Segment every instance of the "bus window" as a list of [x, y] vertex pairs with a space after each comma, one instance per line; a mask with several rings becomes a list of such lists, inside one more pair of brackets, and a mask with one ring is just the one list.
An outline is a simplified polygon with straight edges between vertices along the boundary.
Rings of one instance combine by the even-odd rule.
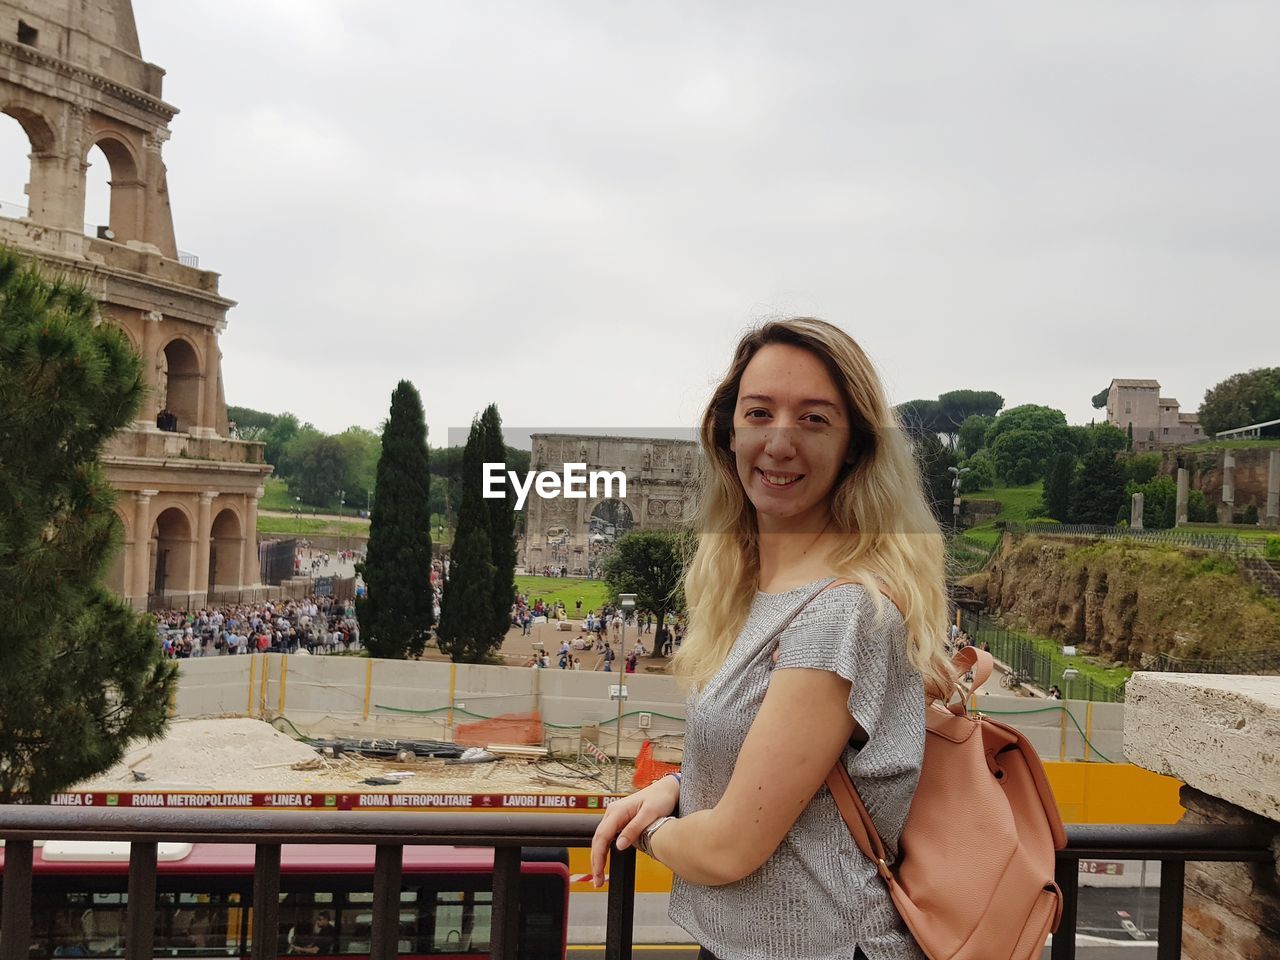
[[122, 893], [80, 891], [37, 893], [33, 900], [31, 957], [123, 956], [126, 898]]
[[[373, 893], [369, 890], [346, 892], [339, 922], [339, 953], [344, 954], [367, 955], [371, 948], [372, 914]], [[419, 927], [421, 918], [418, 906], [419, 892], [417, 888], [401, 889], [400, 896], [401, 906], [399, 920], [398, 953], [423, 953], [425, 944], [420, 945]]]
[[434, 917], [434, 933], [431, 943], [431, 953], [489, 953], [492, 921], [492, 892], [487, 890], [468, 890], [464, 891], [439, 891], [435, 892]]
[[163, 891], [158, 894], [154, 948], [155, 956], [234, 956], [239, 954], [239, 894], [207, 891]]

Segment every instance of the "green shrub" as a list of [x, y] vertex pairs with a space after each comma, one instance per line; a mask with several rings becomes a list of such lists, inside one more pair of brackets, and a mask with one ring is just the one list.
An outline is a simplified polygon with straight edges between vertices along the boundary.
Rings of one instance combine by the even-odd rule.
[[1265, 542], [1264, 553], [1266, 558], [1271, 559], [1280, 560], [1280, 537], [1268, 537]]

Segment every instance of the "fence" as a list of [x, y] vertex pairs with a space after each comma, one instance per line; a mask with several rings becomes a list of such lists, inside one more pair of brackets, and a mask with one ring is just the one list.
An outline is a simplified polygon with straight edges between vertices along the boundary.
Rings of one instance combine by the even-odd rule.
[[1250, 556], [1262, 556], [1258, 546], [1240, 537], [1229, 535], [1213, 535], [1190, 533], [1180, 530], [1134, 530], [1122, 527], [1078, 524], [1033, 523], [1007, 523], [1005, 531], [1015, 534], [1031, 534], [1079, 537], [1094, 539], [1122, 539], [1164, 545], [1169, 545], [1227, 554], [1238, 559]]
[[961, 610], [961, 627], [974, 643], [980, 645], [986, 641], [994, 658], [1008, 665], [1025, 682], [1046, 690], [1055, 685], [1063, 688], [1064, 696], [1073, 699], [1106, 702], [1123, 702], [1125, 698], [1124, 684], [1108, 685], [1082, 675], [1068, 684], [1063, 681], [1063, 671], [1071, 665], [1059, 651], [1048, 651], [1029, 638], [1007, 629], [982, 613]]
[[984, 569], [999, 548], [999, 538], [993, 544], [969, 535], [960, 534], [946, 537], [947, 571], [953, 577], [970, 575]]

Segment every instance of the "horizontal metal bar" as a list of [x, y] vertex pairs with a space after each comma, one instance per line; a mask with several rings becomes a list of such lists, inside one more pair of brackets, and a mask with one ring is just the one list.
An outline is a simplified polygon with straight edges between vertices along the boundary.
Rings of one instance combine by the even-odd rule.
[[[176, 840], [221, 843], [323, 843], [346, 844], [464, 845], [495, 847], [544, 846], [588, 847], [601, 813], [412, 812], [370, 811], [297, 811], [167, 808], [153, 809], [12, 805], [0, 806], [0, 838], [16, 840], [67, 839], [157, 842]], [[1134, 859], [1269, 861], [1271, 831], [1235, 825], [1089, 825], [1068, 826], [1068, 847], [1058, 858], [1077, 859], [1099, 856]]]

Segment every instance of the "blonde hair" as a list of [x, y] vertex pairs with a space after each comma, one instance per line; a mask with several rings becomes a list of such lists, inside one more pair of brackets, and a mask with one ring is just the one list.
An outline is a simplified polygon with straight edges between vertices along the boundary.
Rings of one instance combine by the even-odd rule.
[[700, 441], [703, 452], [697, 511], [698, 546], [685, 571], [684, 585], [689, 614], [689, 631], [673, 662], [676, 675], [696, 688], [709, 680], [724, 663], [746, 619], [759, 586], [758, 531], [755, 512], [742, 487], [729, 441], [740, 381], [749, 362], [767, 344], [787, 344], [805, 349], [823, 362], [843, 398], [851, 427], [850, 450], [853, 460], [837, 479], [832, 501], [833, 527], [847, 534], [831, 554], [835, 573], [864, 584], [882, 615], [884, 611], [879, 580], [900, 609], [907, 627], [907, 656], [921, 674], [930, 697], [950, 695], [957, 679], [944, 650], [949, 615], [944, 582], [944, 546], [940, 528], [925, 498], [920, 474], [908, 440], [869, 359], [848, 333], [829, 323], [809, 317], [766, 322], [740, 340], [726, 375], [712, 395], [701, 422]]

